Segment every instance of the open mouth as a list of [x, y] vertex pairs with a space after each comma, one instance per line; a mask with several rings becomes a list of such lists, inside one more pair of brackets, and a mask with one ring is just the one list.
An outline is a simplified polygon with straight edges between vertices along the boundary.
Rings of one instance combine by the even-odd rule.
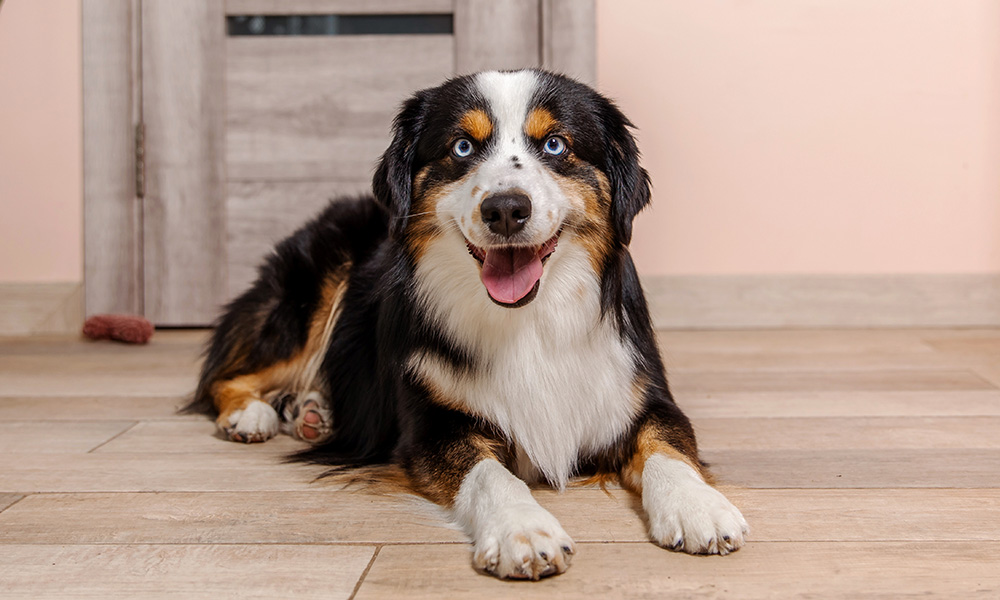
[[555, 250], [559, 235], [559, 231], [554, 236], [539, 246], [498, 246], [487, 248], [479, 248], [466, 240], [470, 254], [481, 263], [481, 279], [491, 299], [499, 305], [510, 308], [518, 308], [531, 302], [537, 293], [544, 263]]

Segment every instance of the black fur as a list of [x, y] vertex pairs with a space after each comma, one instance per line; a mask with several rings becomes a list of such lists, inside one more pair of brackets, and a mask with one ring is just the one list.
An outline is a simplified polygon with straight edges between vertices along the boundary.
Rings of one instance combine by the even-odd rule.
[[[393, 138], [373, 176], [374, 197], [334, 202], [319, 216], [276, 247], [252, 288], [229, 305], [217, 324], [192, 409], [212, 412], [209, 385], [219, 379], [250, 372], [289, 356], [302, 347], [319, 299], [321, 279], [340, 265], [351, 262], [350, 281], [321, 372], [331, 403], [335, 433], [332, 438], [296, 456], [300, 460], [339, 466], [355, 466], [396, 460], [411, 471], [427, 472], [426, 464], [447, 451], [449, 443], [474, 433], [504, 442], [502, 435], [464, 413], [435, 404], [428, 391], [405, 372], [404, 363], [417, 350], [427, 350], [457, 369], [471, 373], [484, 367], [474, 348], [457, 347], [425, 316], [415, 298], [413, 257], [403, 242], [410, 214], [415, 174], [447, 153], [455, 134], [453, 126], [459, 115], [473, 106], [488, 110], [467, 77], [454, 79], [437, 88], [421, 91], [406, 102], [395, 121]], [[631, 433], [649, 420], [660, 420], [677, 430], [681, 446], [688, 445], [695, 454], [690, 425], [671, 398], [643, 293], [628, 251], [633, 217], [650, 201], [649, 181], [630, 131], [631, 124], [614, 104], [582, 84], [561, 76], [539, 72], [542, 83], [533, 102], [545, 107], [572, 131], [574, 154], [600, 170], [610, 183], [612, 247], [601, 272], [601, 307], [640, 354], [635, 377], [647, 382], [645, 405]], [[631, 449], [628, 437], [620, 446], [580, 460], [602, 469], [619, 469]], [[453, 179], [470, 166], [458, 163], [429, 168], [427, 178]], [[245, 356], [236, 369], [229, 367], [233, 355]]]

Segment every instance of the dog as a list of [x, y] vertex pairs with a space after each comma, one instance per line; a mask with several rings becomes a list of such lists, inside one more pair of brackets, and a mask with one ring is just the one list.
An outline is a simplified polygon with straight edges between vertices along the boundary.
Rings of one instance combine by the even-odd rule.
[[191, 409], [214, 413], [220, 432], [237, 442], [263, 442], [283, 430], [314, 445], [296, 458], [346, 468], [392, 462], [402, 467], [415, 491], [449, 509], [473, 541], [473, 567], [501, 578], [536, 579], [566, 571], [576, 547], [559, 522], [533, 499], [527, 483], [545, 483], [562, 490], [573, 476], [589, 474], [602, 482], [613, 478], [640, 496], [653, 543], [694, 554], [726, 554], [742, 547], [749, 528], [741, 513], [715, 488], [698, 452], [693, 428], [671, 397], [643, 292], [628, 250], [634, 218], [650, 201], [650, 185], [627, 119], [615, 104], [589, 87], [564, 76], [539, 70], [518, 70], [460, 76], [409, 97], [394, 121], [392, 139], [373, 176], [373, 197], [335, 200], [316, 218], [276, 246], [251, 288], [228, 305], [215, 327]]

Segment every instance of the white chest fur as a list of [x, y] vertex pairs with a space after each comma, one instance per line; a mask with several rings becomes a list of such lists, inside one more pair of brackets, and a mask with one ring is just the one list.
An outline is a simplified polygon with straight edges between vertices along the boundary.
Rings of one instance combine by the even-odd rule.
[[408, 367], [450, 402], [494, 424], [507, 434], [519, 452], [519, 475], [530, 480], [541, 476], [557, 487], [564, 486], [579, 457], [603, 448], [620, 438], [632, 421], [639, 404], [633, 388], [634, 350], [618, 335], [611, 320], [600, 318], [600, 285], [585, 250], [573, 242], [572, 235], [566, 233], [546, 266], [535, 301], [517, 310], [497, 306], [490, 301], [461, 240], [438, 239], [430, 245], [417, 271], [418, 288], [426, 308], [455, 343], [475, 351], [482, 364], [474, 373], [461, 374], [433, 354], [412, 355]]

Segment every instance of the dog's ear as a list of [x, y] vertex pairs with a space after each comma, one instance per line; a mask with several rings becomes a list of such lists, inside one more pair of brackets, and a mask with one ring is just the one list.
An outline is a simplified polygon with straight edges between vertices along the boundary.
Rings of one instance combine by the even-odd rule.
[[390, 235], [397, 236], [404, 231], [411, 204], [414, 161], [418, 141], [425, 117], [426, 92], [422, 91], [407, 100], [394, 120], [392, 141], [383, 154], [373, 177], [373, 192], [376, 200], [389, 215], [390, 223], [389, 227]]
[[639, 152], [631, 131], [634, 126], [611, 100], [600, 97], [600, 119], [604, 137], [605, 159], [605, 172], [608, 177], [612, 195], [611, 220], [618, 240], [625, 245], [629, 244], [632, 234], [632, 223], [635, 217], [650, 201], [650, 183], [647, 171], [639, 165]]

